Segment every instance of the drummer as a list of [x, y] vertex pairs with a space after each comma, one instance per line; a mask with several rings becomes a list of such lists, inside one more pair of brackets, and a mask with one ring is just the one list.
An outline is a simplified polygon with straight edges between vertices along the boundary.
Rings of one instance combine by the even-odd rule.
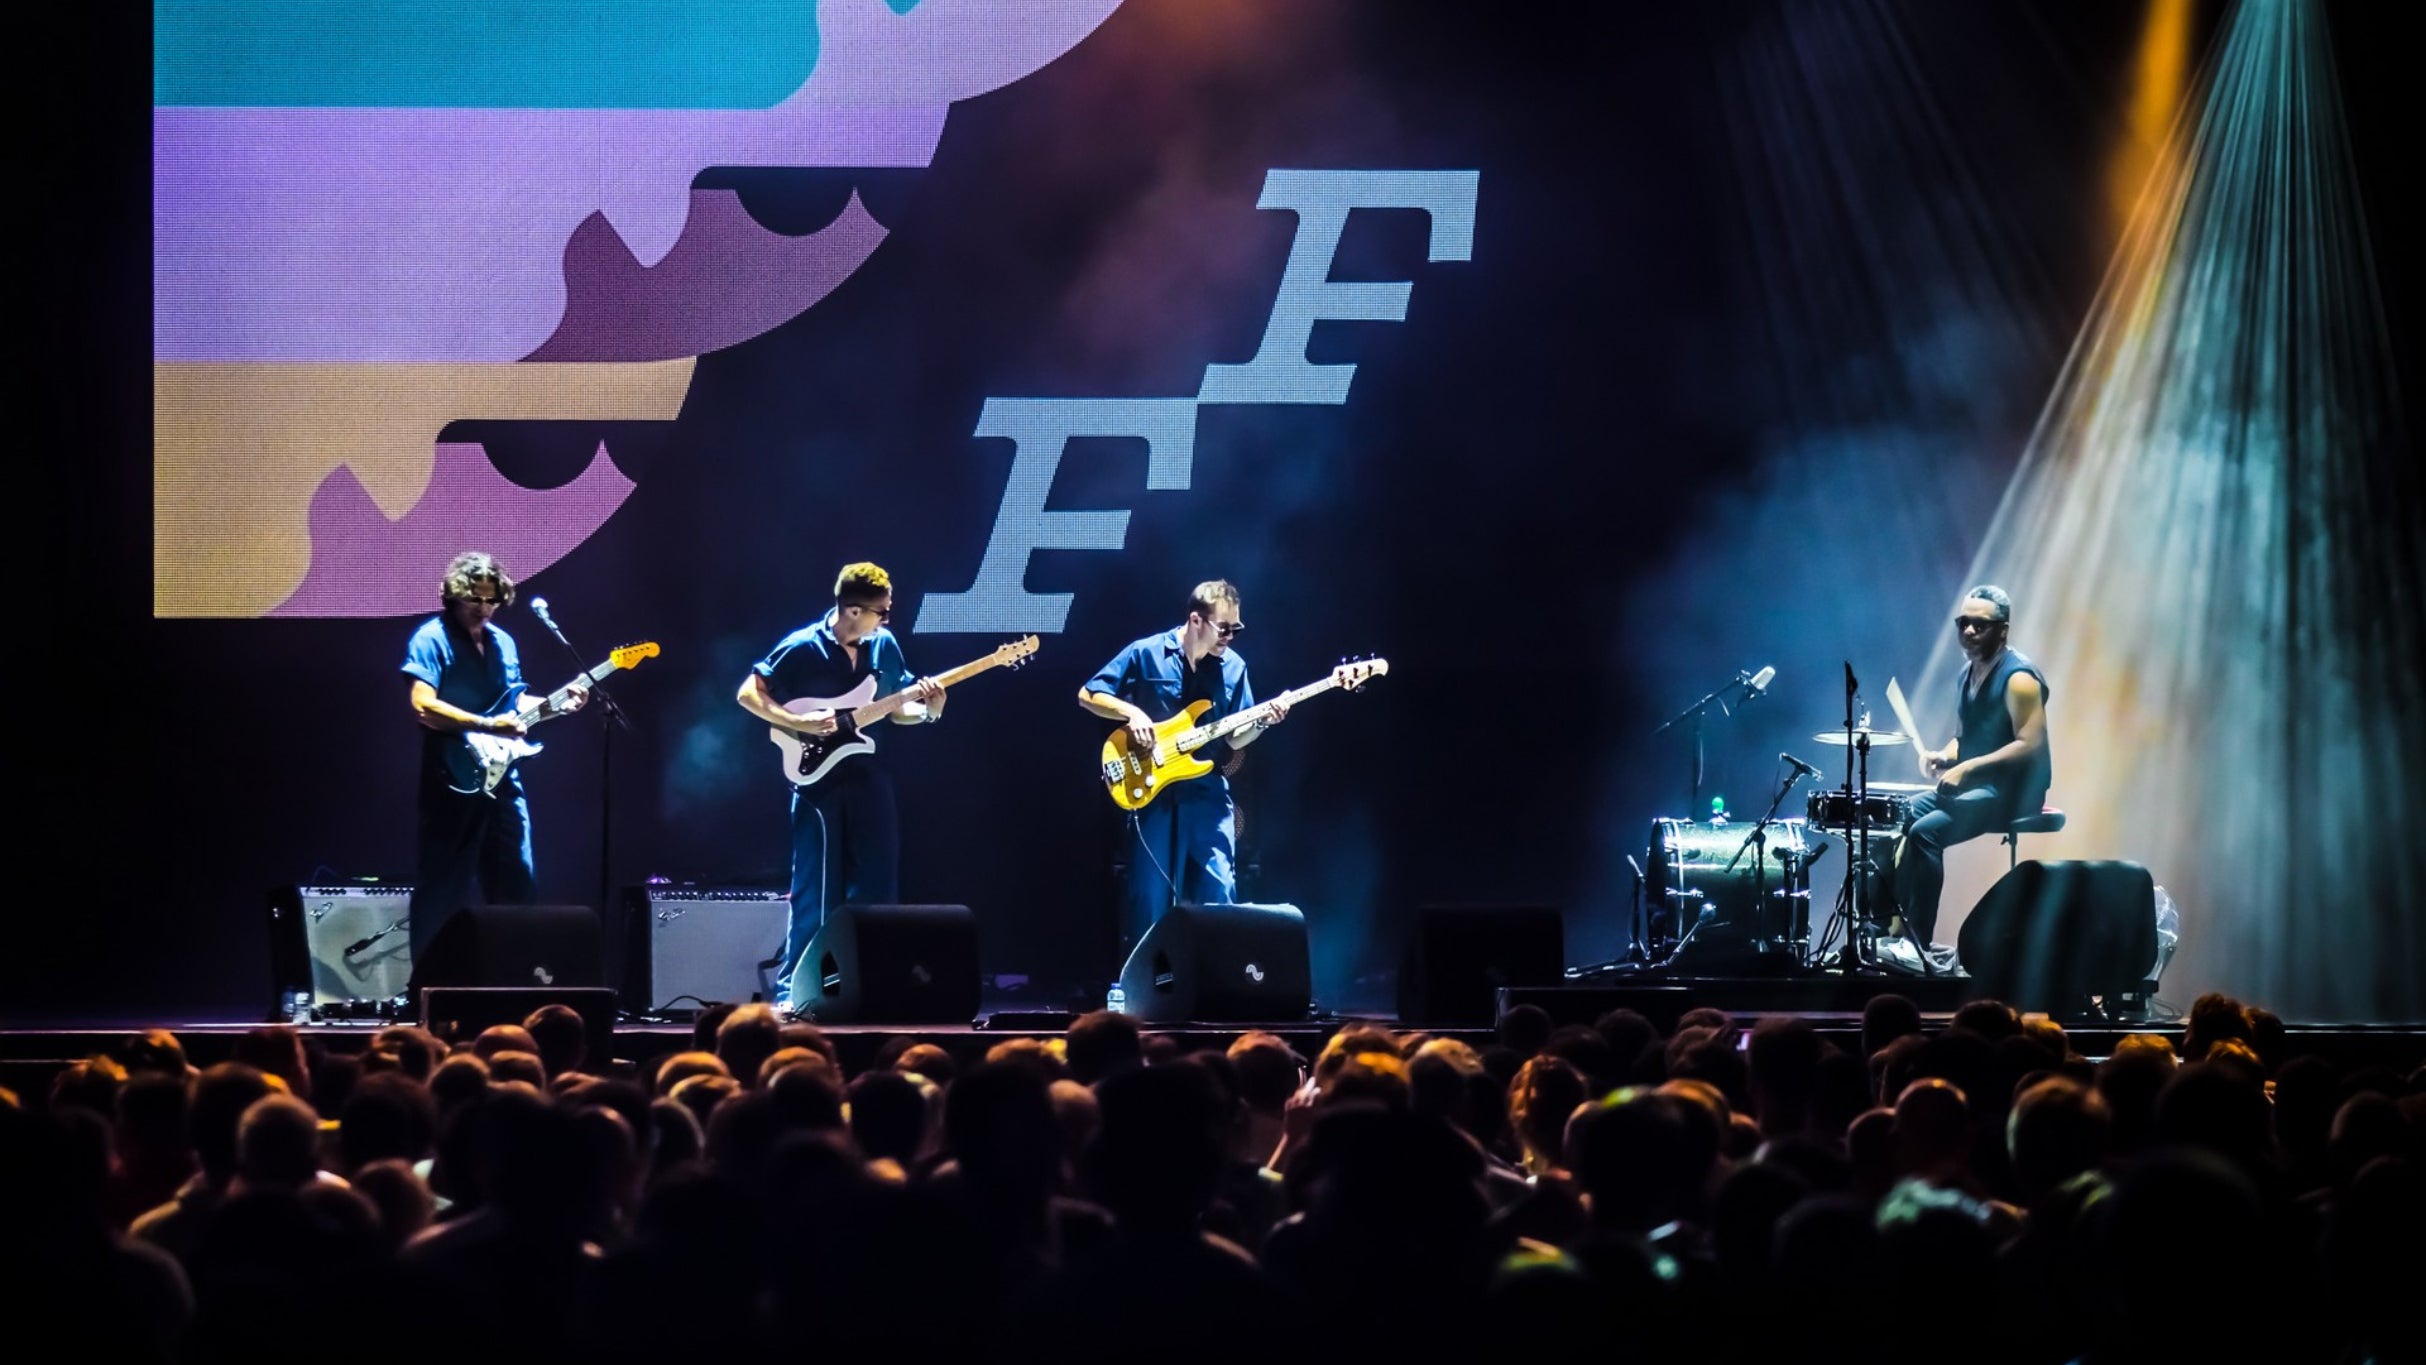
[[1917, 747], [1920, 770], [1936, 787], [1913, 798], [1894, 873], [1896, 898], [1914, 942], [1924, 947], [1932, 944], [1944, 879], [1944, 850], [1950, 846], [2006, 829], [2015, 819], [2041, 809], [2052, 779], [2045, 706], [2051, 690], [2041, 669], [2007, 643], [2012, 607], [2006, 591], [1985, 583], [1966, 592], [1953, 622], [1967, 663], [1958, 682], [1958, 733], [1944, 748]]

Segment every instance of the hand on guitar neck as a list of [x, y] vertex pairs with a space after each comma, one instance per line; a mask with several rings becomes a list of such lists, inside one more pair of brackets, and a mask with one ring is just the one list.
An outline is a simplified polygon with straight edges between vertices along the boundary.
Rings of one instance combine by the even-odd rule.
[[524, 694], [515, 710], [483, 718], [479, 729], [486, 733], [518, 738], [525, 736], [534, 724], [578, 712], [589, 700], [589, 689], [584, 681], [577, 680], [544, 699]]

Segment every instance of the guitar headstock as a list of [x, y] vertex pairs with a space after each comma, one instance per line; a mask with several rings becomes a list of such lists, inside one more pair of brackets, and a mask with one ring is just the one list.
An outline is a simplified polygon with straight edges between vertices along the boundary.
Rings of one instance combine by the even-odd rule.
[[1032, 634], [1022, 639], [1004, 644], [992, 653], [993, 662], [998, 666], [1015, 669], [1024, 665], [1039, 647], [1039, 638]]
[[617, 669], [631, 669], [643, 660], [659, 656], [660, 648], [656, 642], [641, 642], [614, 649], [610, 653], [610, 660]]
[[1386, 659], [1376, 656], [1362, 659], [1344, 661], [1332, 671], [1332, 680], [1336, 686], [1349, 691], [1359, 690], [1372, 679], [1387, 674], [1390, 665]]

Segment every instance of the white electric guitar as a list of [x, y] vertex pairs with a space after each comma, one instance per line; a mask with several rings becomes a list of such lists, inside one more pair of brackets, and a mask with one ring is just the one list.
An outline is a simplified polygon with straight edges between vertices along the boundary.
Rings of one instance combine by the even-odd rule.
[[[875, 697], [876, 680], [872, 674], [843, 696], [831, 698], [801, 698], [783, 704], [782, 710], [805, 719], [832, 717], [837, 727], [827, 734], [810, 734], [780, 726], [770, 726], [770, 738], [781, 751], [784, 775], [797, 786], [808, 786], [818, 781], [845, 759], [876, 748], [866, 728], [892, 715], [917, 696], [915, 687], [880, 698]], [[935, 677], [944, 688], [996, 667], [1020, 668], [1039, 647], [1038, 637], [1030, 635]]]
[[[462, 742], [446, 749], [451, 787], [466, 794], [491, 794], [516, 762], [542, 751], [543, 746], [524, 737], [465, 730], [456, 737]], [[546, 696], [537, 706], [519, 712], [525, 729], [570, 713], [571, 691], [577, 686], [585, 691], [616, 671], [630, 668], [661, 653], [656, 642], [641, 642], [613, 650], [606, 661]], [[489, 714], [503, 714], [502, 706]]]

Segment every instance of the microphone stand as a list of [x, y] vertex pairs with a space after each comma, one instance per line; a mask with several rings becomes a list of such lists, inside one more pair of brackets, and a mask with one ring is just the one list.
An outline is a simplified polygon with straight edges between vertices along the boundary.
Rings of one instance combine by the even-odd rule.
[[[1773, 822], [1784, 799], [1805, 775], [1799, 766], [1792, 768], [1772, 799], [1766, 811], [1753, 826], [1725, 869], [1731, 875], [1747, 850], [1751, 851], [1755, 860], [1754, 881], [1754, 912], [1763, 931], [1768, 927], [1765, 911], [1765, 831]], [[1782, 880], [1783, 889], [1790, 894], [1793, 887], [1790, 869]], [[1791, 932], [1791, 922], [1786, 927]]]
[[[1657, 736], [1686, 721], [1691, 720], [1693, 735], [1693, 764], [1690, 785], [1691, 795], [1687, 813], [1688, 820], [1700, 820], [1703, 816], [1699, 796], [1705, 772], [1703, 722], [1707, 710], [1714, 704], [1725, 714], [1731, 715], [1726, 699], [1728, 693], [1738, 688], [1749, 689], [1751, 674], [1738, 671], [1735, 678], [1715, 689], [1657, 727], [1650, 733]], [[1761, 694], [1753, 691], [1743, 701]]]
[[[601, 772], [599, 784], [600, 818], [597, 913], [603, 925], [612, 907], [611, 896], [612, 740], [616, 729], [632, 730], [632, 722], [601, 682], [589, 685], [590, 704], [603, 706], [601, 730]], [[535, 615], [572, 660], [578, 673], [587, 671], [586, 657], [573, 645], [555, 621], [552, 614], [535, 611]]]

